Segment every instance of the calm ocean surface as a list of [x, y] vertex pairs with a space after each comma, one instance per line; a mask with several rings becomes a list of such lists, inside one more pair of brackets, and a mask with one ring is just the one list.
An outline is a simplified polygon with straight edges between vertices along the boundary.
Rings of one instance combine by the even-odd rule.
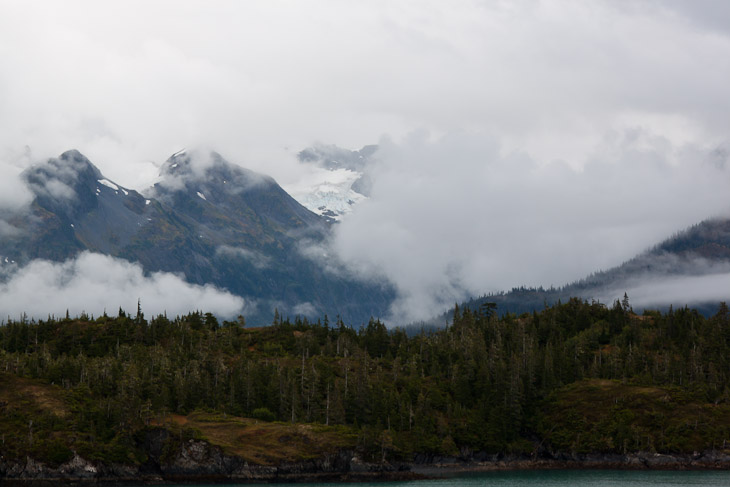
[[[269, 486], [286, 487], [311, 487], [321, 485], [329, 487], [475, 487], [535, 487], [539, 486], [554, 487], [621, 487], [625, 486], [641, 487], [695, 486], [700, 487], [719, 486], [730, 487], [730, 471], [714, 472], [676, 471], [546, 471], [493, 472], [461, 475], [456, 477], [445, 477], [440, 479], [404, 482], [353, 483], [341, 484], [336, 483], [326, 484], [259, 484]], [[188, 484], [184, 487], [192, 487]], [[220, 483], [215, 487], [221, 487]]]

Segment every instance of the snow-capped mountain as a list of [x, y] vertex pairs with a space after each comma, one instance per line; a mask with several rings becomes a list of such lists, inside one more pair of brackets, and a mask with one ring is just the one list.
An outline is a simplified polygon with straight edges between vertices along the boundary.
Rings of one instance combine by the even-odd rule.
[[322, 256], [332, 226], [326, 219], [309, 211], [288, 194], [270, 177], [232, 164], [216, 153], [176, 153], [163, 165], [159, 181], [145, 196], [134, 190], [125, 188], [108, 179], [79, 151], [69, 151], [25, 170], [23, 177], [34, 197], [30, 206], [7, 218], [7, 227], [0, 241], [0, 260], [10, 265], [25, 265], [36, 259], [64, 261], [87, 251], [124, 259], [140, 264], [146, 272], [170, 272], [184, 277], [189, 283], [201, 285], [213, 284], [256, 304], [246, 317], [251, 323], [266, 323], [275, 311], [292, 315], [303, 313], [315, 318], [329, 312], [351, 322], [366, 322], [370, 317], [384, 314], [393, 298], [393, 291], [388, 286], [360, 281], [354, 276], [332, 272], [336, 262]]
[[370, 182], [369, 171], [373, 156], [378, 146], [366, 146], [359, 150], [353, 151], [333, 146], [317, 145], [299, 152], [298, 158], [301, 163], [311, 165], [313, 170], [309, 176], [285, 188], [298, 202], [314, 213], [336, 221], [341, 220], [354, 206], [368, 197], [370, 192]]

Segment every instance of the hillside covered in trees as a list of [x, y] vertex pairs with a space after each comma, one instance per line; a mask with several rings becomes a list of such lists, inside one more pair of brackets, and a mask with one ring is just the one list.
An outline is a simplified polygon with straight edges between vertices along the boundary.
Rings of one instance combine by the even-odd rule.
[[272, 326], [250, 329], [240, 321], [219, 323], [213, 314], [197, 312], [174, 318], [159, 316], [147, 321], [143, 314], [93, 317], [11, 321], [0, 327], [0, 450], [5, 460], [31, 458], [56, 466], [78, 455], [99, 463], [141, 465], [150, 460], [144, 437], [151, 431], [166, 431], [164, 447], [156, 460], [162, 462], [188, 439], [204, 440], [254, 464], [267, 465], [309, 458], [347, 447], [369, 461], [411, 461], [415, 458], [465, 457], [477, 452], [492, 454], [554, 455], [564, 452], [622, 453], [642, 451], [676, 453], [724, 449], [730, 439], [730, 312], [723, 302], [714, 316], [706, 318], [690, 308], [634, 315], [627, 300], [610, 306], [573, 299], [531, 314], [500, 316], [490, 304], [476, 311], [454, 309], [453, 325], [437, 332], [410, 336], [400, 329], [389, 330], [376, 319], [356, 330], [339, 321], [274, 318]]

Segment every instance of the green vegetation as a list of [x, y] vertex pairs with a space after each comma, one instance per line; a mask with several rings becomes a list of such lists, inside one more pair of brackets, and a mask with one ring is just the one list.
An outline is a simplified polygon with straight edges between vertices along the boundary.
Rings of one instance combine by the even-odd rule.
[[616, 381], [591, 379], [578, 382], [562, 388], [551, 395], [540, 430], [543, 437], [559, 450], [585, 453], [592, 452], [625, 452], [636, 451], [687, 452], [726, 448], [725, 439], [730, 439], [730, 404], [724, 402], [716, 404], [706, 402], [706, 393], [700, 389], [695, 391], [674, 387], [650, 387], [629, 385]]
[[166, 428], [176, 439], [201, 438], [257, 465], [312, 458], [344, 448], [359, 450], [367, 459], [410, 459], [414, 453], [457, 455], [463, 450], [531, 454], [539, 448], [569, 452], [694, 451], [725, 448], [730, 431], [730, 313], [723, 303], [714, 317], [705, 318], [690, 308], [634, 315], [627, 299], [610, 307], [574, 299], [536, 313], [498, 317], [493, 306], [454, 311], [453, 326], [434, 333], [411, 336], [401, 329], [389, 330], [376, 319], [355, 331], [340, 320], [311, 323], [299, 317], [292, 322], [277, 315], [272, 327], [242, 328], [243, 320], [219, 323], [213, 314], [197, 312], [172, 319], [160, 315], [148, 321], [143, 314], [76, 318], [12, 321], [0, 327], [0, 451], [6, 459], [31, 457], [57, 465], [74, 454], [107, 462], [138, 464], [146, 460], [140, 437], [151, 428]]

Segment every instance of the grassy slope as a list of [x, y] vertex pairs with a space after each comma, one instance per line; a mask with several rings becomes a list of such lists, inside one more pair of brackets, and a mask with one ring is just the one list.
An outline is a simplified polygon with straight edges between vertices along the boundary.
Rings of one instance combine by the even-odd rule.
[[174, 415], [156, 419], [155, 424], [164, 427], [175, 434], [185, 429], [194, 431], [195, 436], [221, 448], [228, 454], [238, 456], [250, 463], [262, 465], [275, 465], [285, 462], [293, 462], [318, 458], [330, 453], [334, 453], [341, 449], [354, 449], [357, 443], [357, 434], [345, 427], [333, 427], [317, 424], [292, 424], [277, 422], [267, 422], [254, 419], [228, 416], [216, 413], [209, 413], [197, 411], [186, 416]]

